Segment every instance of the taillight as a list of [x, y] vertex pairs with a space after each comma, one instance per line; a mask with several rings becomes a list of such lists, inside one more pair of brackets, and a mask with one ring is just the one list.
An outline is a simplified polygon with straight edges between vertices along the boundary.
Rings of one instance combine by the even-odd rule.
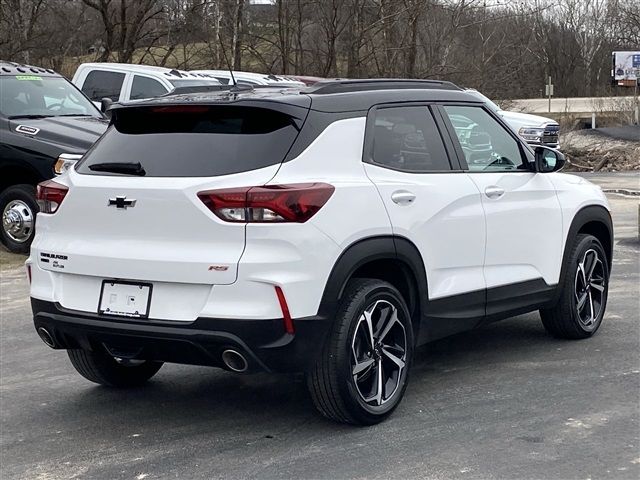
[[199, 192], [198, 196], [213, 213], [223, 220], [230, 222], [269, 223], [277, 223], [290, 222], [303, 223], [310, 219], [329, 199], [334, 191], [334, 186], [323, 183], [310, 183], [306, 184], [272, 185], [257, 187], [243, 187]]
[[36, 198], [41, 213], [51, 214], [56, 212], [68, 192], [68, 187], [52, 180], [48, 180], [38, 184]]

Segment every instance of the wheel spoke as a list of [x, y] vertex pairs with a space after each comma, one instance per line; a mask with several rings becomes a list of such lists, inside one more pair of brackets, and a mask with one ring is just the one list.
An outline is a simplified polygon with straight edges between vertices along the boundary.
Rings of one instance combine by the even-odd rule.
[[590, 287], [595, 289], [600, 292], [604, 292], [605, 287], [602, 285], [592, 282], [590, 285]]
[[584, 307], [588, 298], [588, 293], [586, 292], [584, 292], [578, 300], [577, 307], [578, 312], [580, 313]]
[[370, 312], [365, 311], [363, 314], [367, 327], [368, 338], [370, 347], [373, 348], [375, 344], [374, 336], [373, 334], [372, 317], [371, 319], [372, 313]]
[[377, 364], [377, 374], [376, 389], [376, 393], [374, 399], [377, 405], [382, 405], [383, 385], [383, 372], [381, 359], [378, 359]]
[[377, 337], [377, 342], [382, 342], [383, 340], [398, 320], [397, 313], [397, 309], [393, 308], [390, 314], [387, 318], [383, 329]]
[[588, 293], [590, 309], [590, 317], [588, 321], [588, 323], [589, 325], [593, 323], [595, 319], [594, 318], [595, 315], [593, 301], [592, 295], [590, 290], [589, 289]]
[[371, 367], [372, 367], [375, 361], [373, 358], [368, 358], [356, 364], [353, 368], [353, 376], [355, 377], [369, 369]]
[[[592, 255], [591, 256], [592, 260], [589, 266], [587, 276], [586, 274], [587, 281], [591, 281], [592, 276], [596, 266], [599, 261], [598, 255], [595, 251], [591, 251]], [[587, 252], [586, 256], [585, 254], [585, 260], [588, 253], [590, 252]]]
[[584, 265], [584, 259], [583, 262], [578, 264], [578, 271], [580, 275], [583, 282], [583, 285], [587, 286], [587, 282]]
[[396, 364], [399, 368], [400, 369], [404, 368], [405, 364], [405, 363], [402, 359], [391, 353], [387, 347], [383, 346], [382, 349], [382, 353], [389, 359]]

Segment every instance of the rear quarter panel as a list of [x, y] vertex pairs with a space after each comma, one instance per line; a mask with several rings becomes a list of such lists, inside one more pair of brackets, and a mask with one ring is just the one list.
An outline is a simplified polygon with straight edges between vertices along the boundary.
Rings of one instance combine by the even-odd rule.
[[329, 125], [299, 156], [283, 164], [269, 184], [282, 184], [324, 182], [335, 186], [334, 194], [313, 218], [302, 224], [273, 225], [249, 224], [246, 231], [246, 248], [239, 266], [239, 277], [251, 281], [281, 285], [288, 300], [291, 313], [294, 318], [315, 315], [318, 311], [326, 283], [333, 267], [340, 255], [349, 245], [363, 238], [392, 233], [390, 222], [383, 204], [374, 186], [365, 174], [362, 162], [362, 152], [366, 117], [339, 120]]

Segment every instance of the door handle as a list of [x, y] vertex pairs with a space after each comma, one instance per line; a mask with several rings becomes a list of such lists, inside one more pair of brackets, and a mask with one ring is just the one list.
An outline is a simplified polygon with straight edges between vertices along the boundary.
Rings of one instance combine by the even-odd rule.
[[408, 205], [413, 203], [416, 197], [414, 193], [404, 190], [399, 190], [392, 193], [391, 198], [393, 202], [399, 205]]
[[485, 189], [485, 195], [489, 198], [493, 199], [497, 199], [504, 195], [505, 191], [503, 188], [496, 186], [490, 186]]

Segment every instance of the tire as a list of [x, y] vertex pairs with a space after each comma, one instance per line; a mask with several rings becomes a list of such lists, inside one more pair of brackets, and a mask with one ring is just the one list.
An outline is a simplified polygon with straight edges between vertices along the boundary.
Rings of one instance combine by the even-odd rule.
[[[307, 375], [307, 384], [316, 408], [326, 417], [337, 422], [359, 425], [372, 425], [380, 422], [389, 416], [399, 404], [407, 387], [409, 370], [413, 354], [414, 339], [410, 316], [405, 300], [394, 286], [384, 281], [372, 279], [354, 279], [348, 283], [337, 311], [332, 329], [314, 366]], [[385, 379], [380, 389], [377, 375], [380, 371]], [[367, 315], [371, 320], [372, 330], [368, 328]], [[385, 329], [382, 325], [389, 325], [387, 333], [383, 335]], [[374, 340], [374, 349], [370, 347], [372, 336]], [[397, 321], [391, 320], [395, 311]]]
[[0, 239], [7, 249], [15, 253], [28, 253], [33, 239], [35, 228], [35, 218], [38, 211], [38, 207], [35, 196], [36, 192], [35, 186], [24, 184], [10, 186], [0, 193], [0, 212], [2, 215], [2, 224], [0, 228]]
[[77, 372], [87, 379], [95, 383], [111, 387], [126, 388], [140, 386], [156, 374], [162, 365], [162, 362], [146, 361], [140, 364], [128, 365], [118, 362], [113, 357], [102, 350], [96, 350], [92, 351], [80, 349], [71, 349], [67, 351], [70, 360]]
[[579, 234], [575, 239], [564, 268], [566, 272], [563, 283], [559, 285], [561, 289], [559, 299], [553, 307], [540, 310], [542, 322], [548, 333], [557, 338], [568, 339], [582, 339], [590, 337], [596, 332], [602, 323], [606, 306], [608, 293], [609, 267], [605, 251], [597, 238], [591, 235]]

